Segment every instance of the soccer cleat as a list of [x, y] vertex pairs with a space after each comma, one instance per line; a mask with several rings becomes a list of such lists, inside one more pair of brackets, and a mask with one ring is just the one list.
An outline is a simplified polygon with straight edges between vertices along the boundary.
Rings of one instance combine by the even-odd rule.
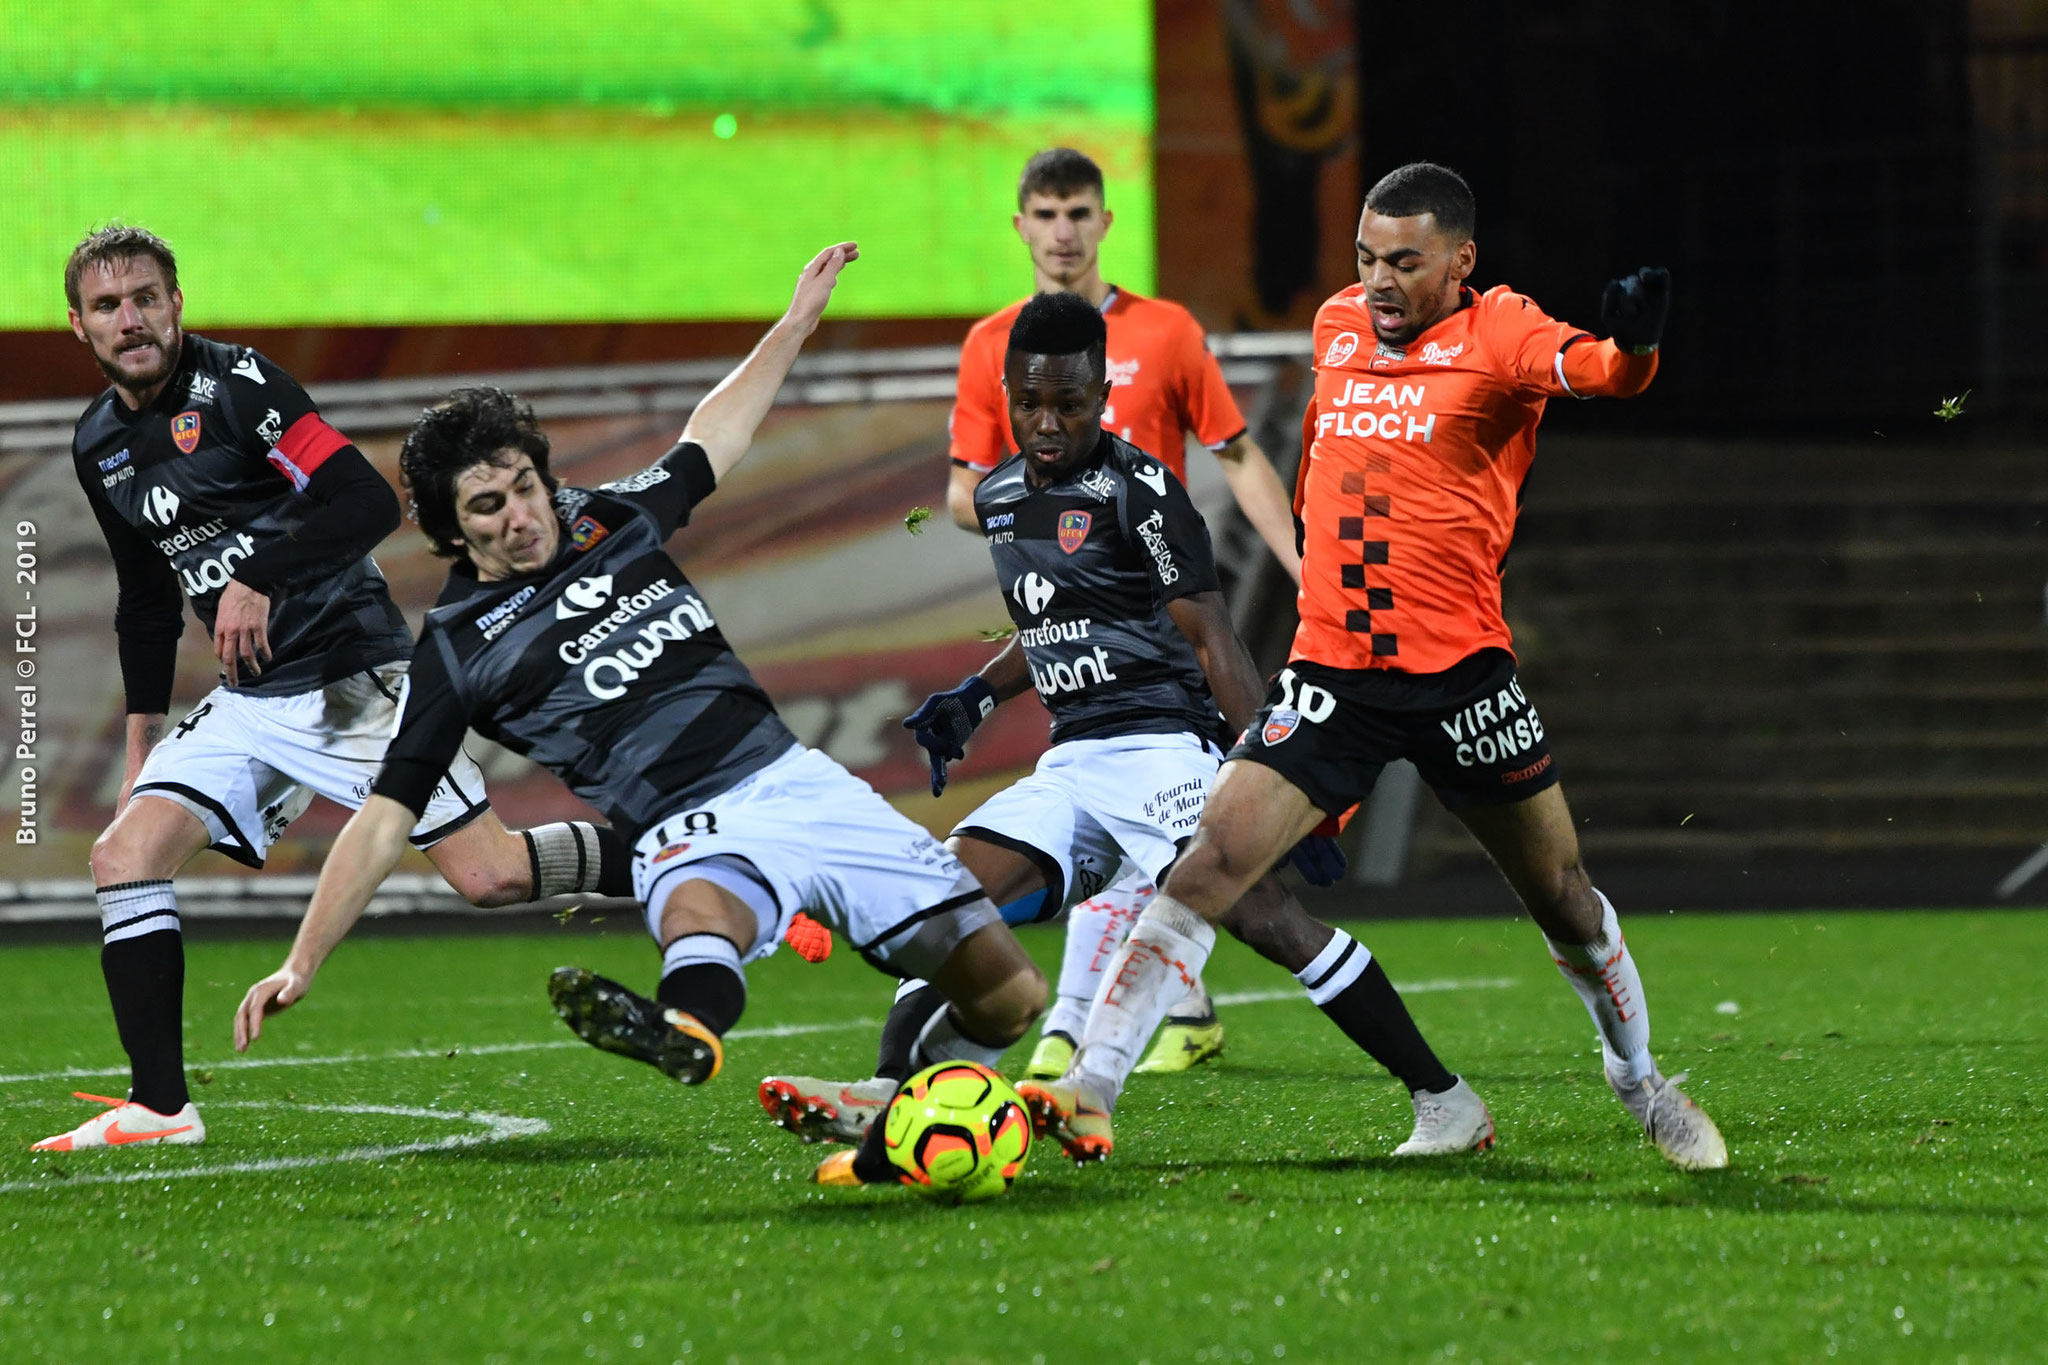
[[1147, 1055], [1134, 1070], [1140, 1073], [1167, 1073], [1184, 1071], [1221, 1054], [1224, 1049], [1224, 1027], [1212, 1012], [1205, 1019], [1167, 1019], [1162, 1025]]
[[722, 1046], [717, 1035], [689, 1014], [660, 1005], [615, 982], [582, 968], [560, 967], [551, 974], [548, 990], [553, 1009], [571, 1030], [595, 1048], [649, 1063], [683, 1084], [700, 1084], [716, 1076], [722, 1064]]
[[1451, 1154], [1468, 1150], [1487, 1150], [1495, 1144], [1495, 1127], [1487, 1106], [1460, 1076], [1452, 1088], [1439, 1094], [1419, 1091], [1412, 1094], [1415, 1122], [1410, 1137], [1393, 1152], [1397, 1156], [1427, 1156]]
[[1076, 1084], [1024, 1081], [1015, 1088], [1030, 1110], [1036, 1135], [1052, 1138], [1077, 1165], [1109, 1157], [1114, 1146], [1110, 1108], [1091, 1090]]
[[1050, 1032], [1042, 1035], [1023, 1073], [1024, 1078], [1038, 1080], [1056, 1080], [1064, 1074], [1076, 1051], [1075, 1041], [1063, 1032]]
[[138, 1144], [196, 1145], [204, 1142], [207, 1130], [194, 1105], [188, 1101], [176, 1114], [165, 1115], [128, 1100], [73, 1092], [75, 1098], [94, 1101], [110, 1107], [70, 1131], [34, 1143], [31, 1151], [71, 1151]]
[[870, 1125], [881, 1115], [896, 1092], [897, 1082], [879, 1077], [848, 1083], [837, 1083], [804, 1076], [771, 1076], [760, 1083], [759, 1100], [775, 1123], [807, 1142], [833, 1141], [858, 1144]]
[[892, 1170], [892, 1179], [880, 1182], [863, 1181], [855, 1170], [856, 1150], [849, 1149], [833, 1153], [820, 1162], [811, 1177], [812, 1182], [822, 1186], [846, 1188], [861, 1188], [876, 1184], [911, 1184], [910, 1178]]
[[800, 910], [793, 914], [790, 924], [784, 934], [784, 939], [796, 953], [809, 963], [816, 964], [828, 960], [833, 950], [833, 937], [829, 928]]
[[1730, 1164], [1726, 1144], [1713, 1120], [1677, 1087], [1688, 1075], [1683, 1072], [1668, 1079], [1653, 1070], [1651, 1077], [1635, 1084], [1610, 1070], [1606, 1073], [1611, 1089], [1643, 1126], [1667, 1160], [1682, 1169], [1696, 1171], [1724, 1169]]

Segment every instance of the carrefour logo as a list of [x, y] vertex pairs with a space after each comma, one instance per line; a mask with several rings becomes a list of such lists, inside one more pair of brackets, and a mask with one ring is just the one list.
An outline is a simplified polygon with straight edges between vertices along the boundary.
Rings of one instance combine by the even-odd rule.
[[145, 519], [158, 526], [168, 528], [174, 521], [181, 505], [177, 495], [166, 487], [158, 486], [150, 489], [143, 499], [142, 513]]
[[587, 614], [602, 607], [610, 595], [613, 581], [610, 574], [582, 578], [565, 587], [556, 605], [557, 620], [564, 620]]
[[1031, 616], [1042, 615], [1046, 606], [1055, 594], [1055, 585], [1037, 573], [1031, 572], [1018, 578], [1013, 585], [1011, 597]]

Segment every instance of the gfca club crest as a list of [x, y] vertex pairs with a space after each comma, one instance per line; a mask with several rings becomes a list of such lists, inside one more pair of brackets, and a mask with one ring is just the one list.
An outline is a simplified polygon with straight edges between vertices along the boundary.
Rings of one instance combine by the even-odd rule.
[[201, 427], [201, 416], [195, 411], [185, 411], [174, 417], [171, 423], [171, 432], [175, 444], [182, 453], [191, 454], [200, 441]]
[[1058, 543], [1063, 552], [1069, 555], [1074, 554], [1084, 542], [1090, 529], [1092, 518], [1090, 513], [1085, 511], [1066, 511], [1059, 516], [1057, 532]]

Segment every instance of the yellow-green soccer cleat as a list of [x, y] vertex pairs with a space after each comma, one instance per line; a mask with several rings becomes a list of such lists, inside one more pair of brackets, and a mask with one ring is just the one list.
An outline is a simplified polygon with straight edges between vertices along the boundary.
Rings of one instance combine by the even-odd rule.
[[1041, 1037], [1023, 1073], [1025, 1079], [1042, 1080], [1055, 1080], [1064, 1074], [1076, 1051], [1074, 1040], [1064, 1033], [1050, 1032]]
[[1185, 1071], [1223, 1053], [1225, 1040], [1224, 1027], [1212, 1012], [1204, 1019], [1167, 1019], [1161, 1026], [1147, 1055], [1134, 1070], [1140, 1073], [1168, 1073]]

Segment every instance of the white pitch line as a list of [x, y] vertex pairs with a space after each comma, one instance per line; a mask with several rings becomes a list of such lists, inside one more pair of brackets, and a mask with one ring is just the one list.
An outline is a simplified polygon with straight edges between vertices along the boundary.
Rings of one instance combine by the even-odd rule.
[[106, 1172], [0, 1183], [0, 1194], [28, 1191], [55, 1191], [79, 1186], [153, 1182], [199, 1177], [299, 1169], [345, 1163], [375, 1161], [408, 1154], [466, 1148], [550, 1131], [547, 1120], [477, 1111], [449, 1111], [415, 1107], [359, 1104], [291, 1104], [273, 1101], [244, 1101], [215, 1103], [209, 1108], [288, 1108], [292, 1110], [349, 1114], [374, 1114], [480, 1124], [485, 1131], [407, 1143], [356, 1147], [319, 1155], [268, 1158], [159, 1170]]
[[[376, 1053], [356, 1053], [322, 1056], [243, 1057], [187, 1063], [188, 1070], [244, 1070], [413, 1060], [467, 1056], [487, 1056], [588, 1047], [580, 1039], [556, 1039], [432, 1048], [409, 1048]], [[734, 1029], [728, 1039], [777, 1038], [879, 1027], [879, 1020], [869, 1018], [810, 1024], [790, 1024]], [[1405, 995], [1464, 990], [1505, 989], [1520, 984], [1514, 978], [1468, 978], [1395, 983], [1396, 989]], [[92, 1068], [67, 1067], [43, 1072], [0, 1075], [0, 1085], [129, 1075], [128, 1066]], [[1222, 994], [1212, 997], [1219, 1007], [1306, 999], [1300, 986], [1291, 988]]]

